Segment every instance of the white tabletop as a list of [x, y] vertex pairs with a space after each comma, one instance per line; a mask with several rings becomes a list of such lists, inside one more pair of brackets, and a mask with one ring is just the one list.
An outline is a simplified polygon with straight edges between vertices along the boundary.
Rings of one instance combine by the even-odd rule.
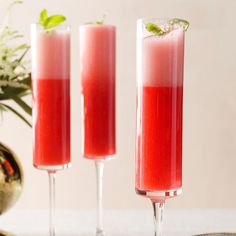
[[[193, 210], [175, 210], [165, 209], [163, 229], [164, 231], [164, 236], [169, 236], [173, 235], [186, 236], [209, 232], [223, 232], [227, 231], [236, 232], [236, 210], [219, 210], [215, 209]], [[104, 223], [107, 236], [153, 236], [152, 211], [151, 210], [105, 210], [104, 215]], [[48, 236], [48, 216], [47, 211], [32, 210], [28, 211], [27, 210], [21, 211], [14, 209], [0, 217], [0, 228], [11, 232], [18, 236]], [[94, 236], [95, 220], [95, 211], [64, 211], [58, 210], [56, 214], [56, 236]]]

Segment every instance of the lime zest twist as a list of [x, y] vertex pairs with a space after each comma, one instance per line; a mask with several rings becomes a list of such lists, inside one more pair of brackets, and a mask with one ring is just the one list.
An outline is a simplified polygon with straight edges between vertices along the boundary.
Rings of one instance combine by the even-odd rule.
[[43, 9], [40, 14], [39, 18], [38, 23], [43, 26], [44, 29], [47, 30], [51, 29], [57, 26], [66, 20], [66, 17], [62, 15], [59, 14], [48, 16], [48, 13], [46, 9]]
[[165, 33], [158, 25], [151, 23], [147, 23], [145, 26], [148, 32], [150, 32], [156, 35], [163, 35]]
[[184, 31], [188, 31], [187, 30], [189, 27], [189, 22], [187, 20], [176, 18], [171, 19], [169, 20], [169, 24], [173, 26], [176, 25], [178, 25], [182, 27]]
[[181, 26], [184, 31], [188, 31], [187, 30], [189, 26], [189, 22], [183, 19], [175, 18], [168, 20], [168, 27], [164, 28], [153, 23], [149, 23], [145, 24], [145, 27], [147, 31], [154, 34], [155, 35], [161, 36], [166, 34], [172, 31], [175, 27], [176, 26]]

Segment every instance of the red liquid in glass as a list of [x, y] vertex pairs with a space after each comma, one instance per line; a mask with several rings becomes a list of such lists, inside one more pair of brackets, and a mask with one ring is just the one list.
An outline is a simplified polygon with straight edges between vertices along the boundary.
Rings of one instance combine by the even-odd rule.
[[33, 100], [34, 133], [34, 164], [36, 167], [41, 166], [55, 166], [62, 165], [66, 164], [70, 162], [70, 79], [33, 79]]
[[138, 121], [139, 123], [139, 130], [137, 143], [136, 188], [140, 190], [153, 191], [175, 190], [182, 187], [182, 106], [183, 88], [182, 86], [172, 87], [158, 87], [144, 86], [140, 88], [141, 108], [140, 117]]
[[115, 33], [116, 31], [114, 26], [106, 25], [84, 25], [80, 27], [80, 44], [81, 52], [80, 56], [81, 62], [82, 99], [83, 125], [83, 134], [82, 151], [84, 157], [92, 159], [105, 159], [109, 158], [116, 153], [116, 146], [115, 111]]
[[82, 90], [83, 97], [84, 111], [84, 155], [87, 157], [97, 157], [114, 155], [116, 151], [115, 140], [115, 80], [108, 78], [101, 81], [90, 78], [87, 78], [82, 81], [83, 92]]

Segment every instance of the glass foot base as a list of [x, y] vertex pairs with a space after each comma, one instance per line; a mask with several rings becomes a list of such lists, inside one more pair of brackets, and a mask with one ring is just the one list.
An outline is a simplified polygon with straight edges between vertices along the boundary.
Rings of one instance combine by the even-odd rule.
[[34, 163], [34, 167], [41, 170], [52, 171], [58, 171], [66, 169], [70, 167], [71, 167], [71, 163], [65, 163], [67, 164], [59, 165], [47, 166], [45, 165], [46, 166], [39, 165], [35, 165]]
[[14, 236], [14, 235], [8, 232], [7, 232], [0, 230], [0, 236]]
[[96, 236], [105, 236], [105, 232], [103, 230], [99, 229], [97, 229], [96, 232]]
[[170, 190], [156, 191], [144, 190], [140, 190], [136, 188], [136, 193], [140, 195], [148, 198], [155, 202], [155, 201], [160, 202], [164, 202], [166, 199], [174, 197], [180, 195], [182, 192], [182, 188], [181, 188], [174, 190]]
[[110, 155], [102, 156], [84, 156], [86, 155], [82, 156], [86, 159], [92, 160], [95, 161], [109, 161], [115, 159], [116, 159], [116, 155], [114, 154]]

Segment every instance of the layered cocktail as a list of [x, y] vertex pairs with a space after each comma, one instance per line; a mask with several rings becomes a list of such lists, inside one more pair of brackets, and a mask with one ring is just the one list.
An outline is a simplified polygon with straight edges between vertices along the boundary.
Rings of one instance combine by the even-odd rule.
[[[138, 20], [137, 51], [137, 123], [136, 148], [136, 192], [141, 195], [150, 198], [153, 202], [155, 217], [158, 218], [157, 213], [159, 209], [159, 221], [161, 219], [160, 215], [166, 199], [180, 194], [182, 190], [182, 125], [183, 103], [183, 79], [184, 57], [184, 32], [187, 28], [188, 24], [185, 20], [177, 19], [167, 19], [163, 20], [151, 19]], [[156, 228], [156, 234], [160, 235], [160, 229]]]

